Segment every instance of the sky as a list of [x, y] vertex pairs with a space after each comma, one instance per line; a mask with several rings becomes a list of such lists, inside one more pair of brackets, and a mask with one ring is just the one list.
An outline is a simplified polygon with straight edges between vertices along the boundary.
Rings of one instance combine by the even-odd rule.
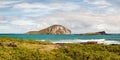
[[120, 33], [120, 0], [0, 0], [0, 33], [24, 33], [28, 31], [35, 31], [43, 29], [49, 27], [49, 26], [57, 24], [62, 25], [71, 30], [73, 34], [74, 33], [81, 33], [92, 32], [101, 31], [105, 31], [108, 33]]

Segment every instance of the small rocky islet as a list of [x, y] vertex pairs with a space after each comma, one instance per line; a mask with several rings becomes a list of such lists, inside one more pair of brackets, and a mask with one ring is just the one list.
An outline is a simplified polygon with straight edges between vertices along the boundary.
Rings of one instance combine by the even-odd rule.
[[30, 31], [25, 34], [71, 34], [71, 30], [68, 29], [61, 25], [53, 25], [49, 27], [38, 31]]
[[82, 34], [79, 35], [104, 35], [108, 34], [104, 31], [101, 31], [97, 32], [90, 32]]

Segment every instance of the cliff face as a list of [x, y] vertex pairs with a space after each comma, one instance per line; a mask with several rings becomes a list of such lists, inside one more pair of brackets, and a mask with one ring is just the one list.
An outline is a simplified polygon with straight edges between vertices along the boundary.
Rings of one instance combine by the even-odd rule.
[[63, 26], [61, 25], [53, 25], [45, 29], [38, 31], [32, 31], [26, 33], [28, 34], [71, 34], [71, 31]]

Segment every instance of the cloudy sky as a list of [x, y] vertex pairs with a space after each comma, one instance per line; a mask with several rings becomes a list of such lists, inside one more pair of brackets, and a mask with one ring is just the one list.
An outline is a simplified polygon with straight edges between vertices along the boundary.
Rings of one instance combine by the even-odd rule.
[[120, 33], [120, 0], [0, 0], [0, 33], [24, 33], [28, 31], [35, 30], [39, 30], [55, 24], [59, 24], [64, 26], [73, 31], [71, 32], [73, 33], [81, 33], [97, 31], [105, 31], [109, 33]]

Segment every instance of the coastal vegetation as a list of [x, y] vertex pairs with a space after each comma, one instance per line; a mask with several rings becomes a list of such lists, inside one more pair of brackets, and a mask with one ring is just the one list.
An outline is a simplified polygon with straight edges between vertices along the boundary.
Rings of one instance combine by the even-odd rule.
[[55, 44], [49, 41], [45, 42], [32, 40], [19, 39], [15, 38], [5, 37], [1, 37], [0, 40], [0, 60], [120, 60], [120, 45], [111, 45], [95, 44], [87, 44], [71, 43], [65, 43], [67, 44], [63, 43]]

